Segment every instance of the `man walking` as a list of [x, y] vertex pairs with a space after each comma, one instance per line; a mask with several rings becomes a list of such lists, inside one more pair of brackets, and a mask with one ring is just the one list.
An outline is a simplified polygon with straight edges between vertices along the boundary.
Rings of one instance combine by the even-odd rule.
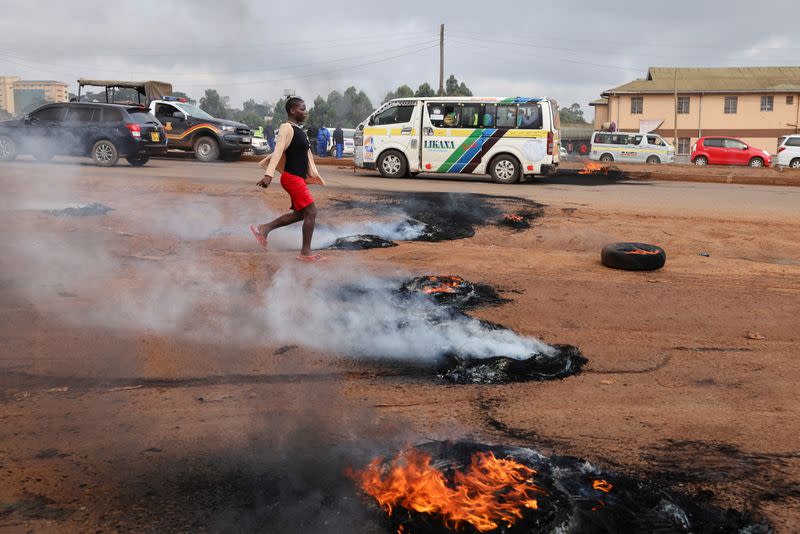
[[267, 127], [265, 135], [266, 135], [266, 140], [270, 148], [270, 152], [275, 150], [275, 133], [271, 123], [266, 126]]
[[342, 159], [343, 155], [344, 141], [344, 136], [343, 131], [338, 124], [334, 131], [333, 136], [333, 141], [335, 146], [336, 156], [337, 159]]
[[318, 132], [318, 154], [320, 157], [324, 157], [328, 155], [328, 145], [330, 141], [330, 132], [325, 126], [321, 126]]

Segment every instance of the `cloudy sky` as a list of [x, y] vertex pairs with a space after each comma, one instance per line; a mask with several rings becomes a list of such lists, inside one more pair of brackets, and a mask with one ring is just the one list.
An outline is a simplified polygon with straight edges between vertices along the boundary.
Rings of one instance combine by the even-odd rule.
[[549, 95], [563, 104], [578, 102], [588, 111], [587, 103], [605, 89], [644, 75], [648, 66], [800, 65], [800, 4], [795, 0], [772, 0], [761, 5], [738, 0], [724, 2], [674, 0], [667, 2], [514, 1], [510, 2], [445, 1], [368, 2], [217, 0], [139, 0], [131, 2], [40, 0], [0, 0], [0, 75], [16, 75], [28, 79], [56, 79], [74, 84], [79, 77], [106, 77], [120, 79], [158, 79], [172, 82], [174, 87], [199, 99], [205, 88], [214, 87], [238, 106], [245, 99], [276, 101], [288, 87], [307, 98], [356, 85], [378, 103], [388, 91], [405, 82], [415, 88], [422, 82], [438, 83], [438, 24], [446, 24], [445, 71], [463, 81], [478, 95]]

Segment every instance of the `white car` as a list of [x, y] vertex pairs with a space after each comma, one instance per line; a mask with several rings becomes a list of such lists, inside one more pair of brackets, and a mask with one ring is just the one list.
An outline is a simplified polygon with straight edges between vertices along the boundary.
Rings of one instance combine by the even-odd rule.
[[779, 138], [777, 156], [775, 164], [782, 167], [789, 167], [795, 169], [800, 169], [800, 135], [790, 135]]
[[568, 157], [568, 153], [566, 149], [562, 146], [561, 146], [559, 151], [560, 157], [560, 159], [567, 159]]
[[[354, 143], [354, 139], [355, 129], [346, 128], [342, 128], [344, 140], [343, 153], [343, 157], [353, 157], [355, 148]], [[331, 156], [335, 156], [335, 147], [333, 141], [333, 133], [335, 129], [333, 126], [327, 129], [330, 131], [331, 137], [328, 146], [328, 154]]]

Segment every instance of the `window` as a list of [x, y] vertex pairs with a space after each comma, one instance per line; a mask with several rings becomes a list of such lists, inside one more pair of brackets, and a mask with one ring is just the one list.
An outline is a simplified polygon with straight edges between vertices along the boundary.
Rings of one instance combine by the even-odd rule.
[[460, 126], [466, 128], [476, 128], [480, 127], [483, 116], [483, 106], [480, 104], [463, 104], [461, 111], [461, 119]]
[[45, 108], [33, 114], [31, 118], [36, 121], [42, 122], [59, 121], [63, 119], [64, 115], [65, 108], [58, 106], [51, 107]]
[[643, 96], [636, 96], [631, 98], [631, 114], [643, 114]]
[[679, 96], [677, 100], [677, 114], [690, 114], [690, 96]]
[[724, 114], [736, 114], [738, 107], [738, 97], [733, 97], [727, 96], [729, 97], [725, 97], [724, 106]]
[[773, 111], [774, 105], [774, 96], [761, 96], [761, 105], [760, 110], [763, 112], [769, 112]]
[[619, 145], [627, 145], [628, 143], [628, 135], [626, 134], [612, 134], [610, 143], [612, 144]]
[[430, 103], [427, 105], [430, 120], [433, 126], [438, 128], [458, 126], [460, 121], [461, 113], [460, 115], [461, 110], [459, 105], [455, 103]]
[[68, 109], [66, 121], [73, 123], [84, 123], [99, 122], [100, 116], [100, 110], [96, 108], [86, 107], [72, 107]]
[[784, 146], [799, 147], [800, 147], [800, 137], [788, 137], [786, 141]]
[[633, 136], [629, 136], [628, 140], [628, 144], [635, 145], [633, 146], [638, 146], [641, 144], [643, 137], [642, 135], [637, 135]]
[[524, 129], [541, 129], [543, 124], [542, 110], [539, 104], [533, 103], [535, 104], [530, 104], [520, 105], [517, 122], [517, 127]]
[[609, 144], [611, 139], [611, 134], [607, 133], [596, 133], [594, 139], [594, 143], [597, 144]]
[[703, 141], [703, 147], [722, 148], [723, 146], [723, 141], [722, 139], [714, 138], [708, 138]]
[[497, 105], [497, 118], [496, 122], [497, 128], [515, 128], [517, 119], [517, 105]]
[[497, 104], [487, 104], [484, 108], [484, 112], [483, 116], [482, 127], [487, 128], [494, 127], [495, 123]]
[[142, 125], [147, 124], [151, 124], [155, 123], [155, 118], [148, 112], [144, 110], [130, 110], [129, 114], [132, 120], [136, 123]]
[[399, 105], [397, 106], [391, 106], [372, 118], [370, 122], [371, 125], [402, 124], [409, 122], [414, 109], [414, 105]]
[[175, 107], [171, 105], [167, 104], [156, 104], [156, 116], [166, 118], [183, 118], [184, 114]]
[[118, 122], [122, 121], [122, 113], [118, 108], [107, 107], [103, 109], [102, 122]]
[[732, 139], [724, 139], [724, 144], [725, 148], [741, 150], [747, 148], [747, 145], [743, 142]]
[[647, 139], [648, 144], [658, 146], [664, 146], [665, 143], [661, 137], [654, 135], [649, 135], [648, 134]]
[[793, 105], [794, 100], [794, 96], [793, 95], [790, 95], [786, 96], [786, 104], [789, 105]]
[[679, 138], [677, 145], [677, 155], [690, 155], [690, 150], [691, 138]]

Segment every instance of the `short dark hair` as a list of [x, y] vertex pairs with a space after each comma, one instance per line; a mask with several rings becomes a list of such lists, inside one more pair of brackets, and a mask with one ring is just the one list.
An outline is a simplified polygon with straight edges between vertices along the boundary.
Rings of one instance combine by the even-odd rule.
[[304, 102], [302, 98], [294, 96], [288, 98], [286, 102], [285, 107], [287, 114], [290, 113], [293, 108], [297, 107], [300, 103]]

